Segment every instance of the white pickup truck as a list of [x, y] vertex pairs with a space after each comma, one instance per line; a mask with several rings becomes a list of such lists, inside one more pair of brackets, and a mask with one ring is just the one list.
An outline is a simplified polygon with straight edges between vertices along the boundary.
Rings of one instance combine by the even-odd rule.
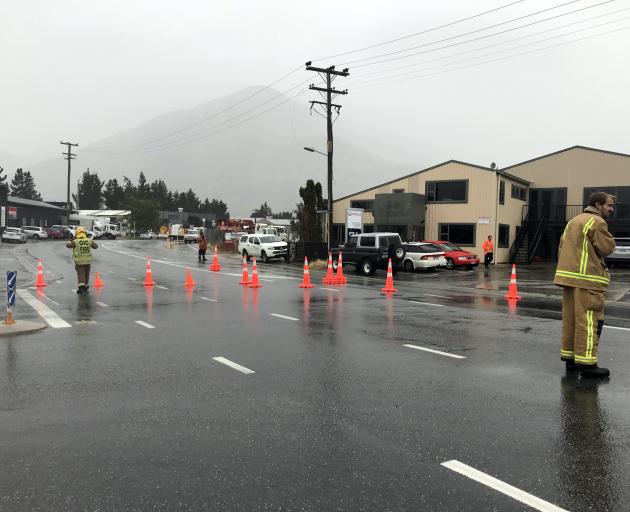
[[250, 257], [259, 257], [263, 263], [273, 259], [282, 258], [288, 262], [288, 245], [278, 237], [273, 235], [267, 235], [251, 234], [249, 235], [242, 235], [239, 241], [238, 248], [239, 253], [243, 255], [248, 261]]

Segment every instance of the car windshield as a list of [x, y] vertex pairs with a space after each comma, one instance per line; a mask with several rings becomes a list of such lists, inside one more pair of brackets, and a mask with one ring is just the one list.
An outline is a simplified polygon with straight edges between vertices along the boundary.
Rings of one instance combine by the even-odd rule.
[[453, 243], [447, 242], [440, 245], [446, 250], [451, 251], [460, 251], [462, 250], [460, 247]]
[[263, 243], [279, 242], [282, 240], [277, 236], [261, 236], [259, 240]]

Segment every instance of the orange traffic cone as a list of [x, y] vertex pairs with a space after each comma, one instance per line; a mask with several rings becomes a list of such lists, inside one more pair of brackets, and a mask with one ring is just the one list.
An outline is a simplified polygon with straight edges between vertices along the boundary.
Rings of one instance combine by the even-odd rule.
[[262, 285], [259, 281], [256, 262], [256, 258], [253, 258], [252, 279], [248, 286], [248, 287], [253, 288], [258, 288], [262, 287]]
[[153, 281], [150, 257], [148, 256], [147, 255], [146, 267], [146, 271], [145, 278], [144, 283], [143, 281], [144, 286], [151, 286], [155, 285], [155, 282]]
[[335, 284], [335, 278], [333, 273], [332, 262], [332, 254], [330, 251], [329, 253], [326, 277], [323, 278], [322, 283], [325, 284]]
[[244, 285], [248, 285], [251, 283], [250, 282], [248, 274], [247, 261], [245, 256], [243, 256], [243, 270], [242, 279], [239, 283], [239, 284]]
[[398, 291], [394, 286], [393, 276], [392, 263], [391, 258], [389, 258], [388, 265], [385, 287], [380, 289], [382, 293], [394, 293]]
[[335, 277], [335, 284], [346, 284], [347, 282], [347, 278], [343, 275], [343, 271], [342, 269], [343, 265], [342, 260], [342, 252], [339, 252], [338, 259], [336, 276]]
[[214, 253], [213, 260], [210, 266], [210, 270], [214, 272], [219, 272], [221, 268], [221, 267], [218, 260], [218, 249], [216, 244], [214, 248]]
[[512, 299], [520, 300], [522, 297], [518, 295], [517, 289], [516, 276], [516, 268], [514, 263], [512, 269], [509, 287], [507, 293], [504, 297], [509, 300]]
[[308, 260], [306, 256], [304, 259], [304, 270], [303, 281], [299, 286], [299, 288], [313, 288], [316, 286], [311, 283], [310, 278], [310, 274], [308, 264]]
[[100, 277], [98, 270], [97, 272], [96, 270], [93, 285], [94, 288], [100, 288], [104, 286], [104, 284]]
[[196, 284], [192, 277], [190, 270], [187, 267], [186, 272], [186, 277], [184, 286], [187, 288], [191, 288], [196, 286]]
[[47, 285], [44, 279], [42, 262], [39, 258], [38, 264], [36, 281], [34, 285], [36, 287], [43, 287], [47, 286]]

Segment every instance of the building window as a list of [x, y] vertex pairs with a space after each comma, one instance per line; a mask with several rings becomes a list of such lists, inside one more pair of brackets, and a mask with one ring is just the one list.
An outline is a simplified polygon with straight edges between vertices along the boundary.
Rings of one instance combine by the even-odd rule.
[[25, 217], [23, 217], [22, 222], [22, 227], [26, 226], [27, 224], [27, 218]]
[[510, 226], [505, 224], [499, 224], [498, 241], [498, 248], [509, 248], [509, 238]]
[[519, 186], [514, 184], [512, 184], [511, 191], [511, 197], [517, 199], [524, 201], [526, 201], [527, 190], [526, 187]]
[[441, 240], [449, 241], [462, 246], [475, 246], [475, 232], [476, 224], [439, 224], [440, 241]]
[[447, 181], [427, 181], [425, 185], [425, 191], [427, 202], [467, 202], [468, 194], [468, 180], [451, 180]]
[[392, 193], [404, 193], [405, 191], [405, 189], [403, 188], [397, 188], [392, 190]]
[[499, 193], [499, 204], [504, 205], [505, 203], [505, 181], [501, 180], [500, 182]]
[[351, 200], [350, 205], [351, 208], [357, 208], [362, 209], [367, 212], [373, 212], [374, 200]]

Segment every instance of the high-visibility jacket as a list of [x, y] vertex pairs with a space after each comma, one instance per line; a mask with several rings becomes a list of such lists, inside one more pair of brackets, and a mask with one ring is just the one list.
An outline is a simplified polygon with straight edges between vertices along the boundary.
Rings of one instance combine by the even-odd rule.
[[74, 261], [76, 265], [86, 265], [91, 263], [92, 257], [92, 247], [93, 241], [86, 237], [78, 237], [73, 242], [74, 244], [72, 248], [73, 250], [72, 254]]
[[485, 240], [482, 245], [482, 250], [485, 252], [483, 253], [488, 253], [493, 252], [493, 242], [489, 240]]
[[206, 250], [208, 245], [208, 241], [205, 237], [203, 238], [199, 237], [198, 240], [198, 248], [202, 250]]
[[613, 236], [608, 232], [608, 225], [597, 208], [588, 206], [583, 213], [578, 215], [569, 221], [560, 240], [558, 260], [554, 281], [556, 285], [603, 291], [610, 283], [610, 275], [603, 259], [615, 250], [615, 244]]

